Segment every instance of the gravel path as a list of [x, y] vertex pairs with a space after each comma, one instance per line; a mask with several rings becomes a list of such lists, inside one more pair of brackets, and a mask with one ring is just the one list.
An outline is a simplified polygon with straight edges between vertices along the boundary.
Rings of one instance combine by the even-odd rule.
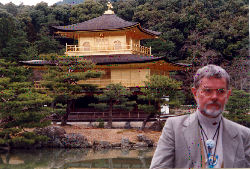
[[155, 142], [157, 142], [161, 134], [161, 132], [151, 131], [149, 130], [141, 131], [134, 129], [110, 129], [90, 128], [85, 127], [87, 126], [82, 125], [73, 125], [69, 126], [64, 126], [63, 128], [65, 129], [67, 133], [79, 133], [87, 137], [88, 141], [92, 143], [94, 140], [99, 141], [107, 141], [111, 143], [120, 143], [122, 138], [129, 138], [129, 140], [133, 142], [137, 142], [137, 135], [139, 134], [143, 134], [151, 139]]

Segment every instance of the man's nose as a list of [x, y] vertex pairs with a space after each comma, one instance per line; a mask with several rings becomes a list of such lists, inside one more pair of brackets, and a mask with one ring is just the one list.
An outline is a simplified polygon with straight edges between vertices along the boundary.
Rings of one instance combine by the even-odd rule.
[[213, 90], [211, 97], [213, 100], [217, 100], [218, 96], [218, 94], [216, 90]]

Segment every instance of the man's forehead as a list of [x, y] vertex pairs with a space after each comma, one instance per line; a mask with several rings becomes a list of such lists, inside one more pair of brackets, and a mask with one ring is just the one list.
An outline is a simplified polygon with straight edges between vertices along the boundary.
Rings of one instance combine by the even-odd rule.
[[206, 88], [226, 88], [227, 83], [225, 78], [221, 78], [209, 77], [205, 77], [201, 79], [200, 82], [200, 86]]

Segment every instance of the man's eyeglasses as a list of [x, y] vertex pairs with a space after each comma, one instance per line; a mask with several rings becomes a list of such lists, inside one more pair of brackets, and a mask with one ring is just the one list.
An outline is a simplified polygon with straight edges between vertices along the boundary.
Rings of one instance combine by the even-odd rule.
[[205, 94], [203, 95], [209, 96], [213, 95], [214, 91], [215, 91], [218, 96], [225, 96], [226, 95], [228, 90], [226, 89], [221, 88], [223, 89], [216, 89], [206, 88], [202, 88], [201, 90], [202, 94]]

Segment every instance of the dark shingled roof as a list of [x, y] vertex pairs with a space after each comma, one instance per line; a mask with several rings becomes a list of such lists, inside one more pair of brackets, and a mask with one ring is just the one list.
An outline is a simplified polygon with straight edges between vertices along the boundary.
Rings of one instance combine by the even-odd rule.
[[92, 60], [92, 62], [98, 65], [113, 64], [118, 64], [135, 63], [143, 63], [148, 62], [155, 61], [163, 59], [163, 57], [145, 56], [136, 55], [130, 54], [119, 54], [115, 55], [106, 55], [90, 56], [86, 56], [82, 57], [83, 59]]
[[71, 25], [63, 26], [53, 26], [55, 29], [63, 31], [100, 31], [107, 30], [124, 29], [130, 27], [138, 26], [142, 31], [147, 33], [150, 34], [157, 35], [157, 36], [161, 34], [161, 32], [152, 31], [147, 29], [142, 28], [138, 22], [132, 22], [126, 21], [120, 18], [114, 14], [103, 14], [103, 15], [93, 19], [83, 22]]
[[[160, 60], [164, 60], [169, 63], [174, 65], [183, 67], [187, 67], [189, 65], [185, 65], [173, 63], [167, 60], [166, 57], [160, 57], [148, 56], [144, 56], [128, 54], [122, 54], [118, 55], [102, 55], [84, 56], [80, 56], [79, 58], [90, 60], [92, 60], [92, 62], [98, 65], [118, 64], [140, 63], [144, 63], [156, 61]], [[40, 65], [52, 65], [56, 64], [50, 61], [42, 60], [32, 60], [30, 61], [20, 61], [20, 63], [27, 65], [31, 65], [35, 66]]]

